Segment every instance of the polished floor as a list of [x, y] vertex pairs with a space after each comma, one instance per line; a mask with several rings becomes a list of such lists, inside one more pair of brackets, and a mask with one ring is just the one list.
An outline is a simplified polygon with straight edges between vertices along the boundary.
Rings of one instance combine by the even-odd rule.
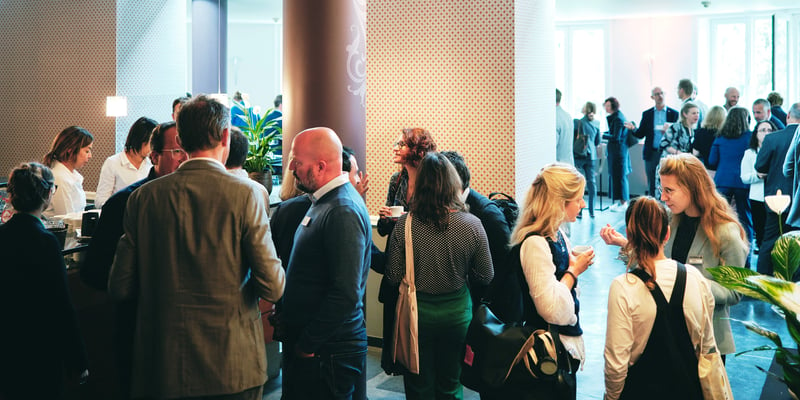
[[[578, 373], [578, 399], [602, 399], [604, 390], [603, 365], [603, 351], [605, 339], [607, 294], [611, 280], [625, 270], [623, 263], [616, 259], [617, 249], [606, 246], [598, 235], [600, 228], [609, 224], [624, 233], [623, 212], [595, 211], [596, 218], [589, 218], [587, 210], [583, 210], [584, 217], [570, 226], [570, 237], [573, 245], [586, 244], [593, 246], [597, 254], [596, 263], [580, 278], [581, 296], [581, 321], [584, 331], [587, 359], [583, 370]], [[728, 356], [727, 369], [735, 399], [743, 400], [760, 399], [781, 400], [790, 397], [771, 393], [761, 396], [768, 375], [756, 368], [770, 369], [773, 352], [746, 353], [737, 357]], [[380, 368], [380, 349], [370, 347], [368, 359], [368, 397], [373, 400], [404, 399], [402, 378], [386, 376]], [[778, 332], [787, 343], [791, 341], [784, 322], [767, 304], [750, 299], [746, 299], [732, 308], [731, 317], [740, 320], [754, 320], [766, 328]], [[741, 323], [731, 321], [738, 352], [770, 343], [766, 339], [749, 331]], [[264, 400], [280, 400], [280, 377], [266, 384]], [[479, 399], [478, 394], [465, 389], [465, 399]], [[608, 205], [609, 201], [605, 199], [603, 204]]]

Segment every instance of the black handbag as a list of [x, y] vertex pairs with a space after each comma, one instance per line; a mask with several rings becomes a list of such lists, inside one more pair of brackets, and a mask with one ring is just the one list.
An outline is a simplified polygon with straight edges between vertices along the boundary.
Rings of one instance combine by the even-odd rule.
[[573, 387], [575, 384], [568, 355], [560, 341], [556, 325], [550, 325], [548, 329], [539, 329], [514, 323], [504, 323], [493, 314], [487, 304], [480, 304], [475, 312], [467, 334], [468, 345], [465, 369], [462, 375], [462, 383], [474, 390], [480, 391], [486, 388], [495, 388], [503, 386], [534, 386], [545, 383], [561, 386], [565, 385]]

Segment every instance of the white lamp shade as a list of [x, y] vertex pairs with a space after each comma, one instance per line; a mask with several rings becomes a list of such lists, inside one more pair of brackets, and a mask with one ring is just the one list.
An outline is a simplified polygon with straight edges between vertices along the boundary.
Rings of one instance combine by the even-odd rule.
[[127, 116], [128, 109], [127, 104], [127, 98], [124, 96], [107, 96], [107, 102], [106, 115], [109, 117], [120, 117]]

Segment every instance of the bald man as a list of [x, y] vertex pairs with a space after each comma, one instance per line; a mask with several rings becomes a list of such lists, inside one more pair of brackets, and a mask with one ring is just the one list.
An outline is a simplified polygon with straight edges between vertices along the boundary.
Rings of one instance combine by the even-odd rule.
[[728, 87], [725, 92], [724, 96], [725, 100], [724, 108], [728, 111], [733, 107], [737, 106], [740, 95], [738, 90], [734, 87]]
[[328, 128], [321, 127], [304, 130], [294, 138], [289, 166], [296, 180], [296, 186], [311, 196], [312, 204], [299, 226], [294, 237], [295, 241], [289, 259], [283, 309], [286, 336], [284, 356], [283, 393], [285, 399], [366, 399], [366, 379], [365, 375], [367, 343], [363, 300], [370, 261], [371, 227], [364, 201], [342, 171], [342, 145], [334, 131]]

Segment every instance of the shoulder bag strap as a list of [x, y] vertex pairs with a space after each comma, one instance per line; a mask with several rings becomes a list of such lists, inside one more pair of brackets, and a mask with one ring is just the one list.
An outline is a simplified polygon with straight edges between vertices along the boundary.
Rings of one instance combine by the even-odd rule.
[[411, 228], [412, 220], [412, 215], [409, 211], [405, 223], [405, 244], [406, 266], [406, 270], [405, 279], [409, 287], [415, 288], [414, 263], [414, 258], [412, 238]]

